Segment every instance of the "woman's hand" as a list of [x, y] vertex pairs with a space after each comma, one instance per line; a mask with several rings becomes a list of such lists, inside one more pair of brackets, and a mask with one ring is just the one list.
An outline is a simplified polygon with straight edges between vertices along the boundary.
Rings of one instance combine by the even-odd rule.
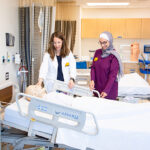
[[108, 94], [104, 92], [103, 91], [100, 95], [101, 98], [105, 98], [107, 95]]
[[69, 84], [68, 82], [68, 86], [71, 90], [73, 88], [75, 84], [73, 80], [74, 79], [70, 79]]
[[89, 86], [90, 90], [94, 90], [95, 84], [93, 80], [91, 81], [90, 82]]
[[44, 79], [40, 78], [39, 77], [38, 82], [39, 83], [35, 84], [42, 87], [43, 80]]

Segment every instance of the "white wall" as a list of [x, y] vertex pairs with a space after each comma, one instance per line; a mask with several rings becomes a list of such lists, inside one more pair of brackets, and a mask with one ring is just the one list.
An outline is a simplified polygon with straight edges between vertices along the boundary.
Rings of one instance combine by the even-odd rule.
[[[100, 9], [96, 8], [82, 8], [82, 11], [81, 18], [150, 18], [150, 9], [146, 8], [139, 8], [141, 9], [135, 8], [122, 8], [124, 9], [117, 8], [119, 9], [103, 8]], [[120, 46], [121, 45], [131, 45], [131, 43], [136, 42], [134, 41], [139, 42], [140, 46], [140, 50], [143, 51], [143, 45], [146, 44], [150, 44], [150, 39], [114, 39], [114, 46], [116, 49], [116, 50], [120, 52], [123, 48], [123, 50], [128, 50], [129, 54], [130, 52], [130, 47], [128, 46], [126, 46], [121, 49]], [[82, 39], [81, 42], [81, 55], [84, 56], [90, 56], [93, 54], [89, 53], [89, 50], [95, 50], [99, 48], [98, 42], [98, 38], [96, 39]], [[128, 54], [126, 55], [130, 57], [130, 55]]]
[[[5, 77], [5, 73], [8, 72], [9, 72], [9, 77], [10, 77], [9, 81], [13, 81], [13, 82], [17, 83], [16, 73], [16, 69], [20, 66], [16, 66], [12, 61], [12, 55], [13, 55], [17, 52], [19, 52], [19, 29], [18, 16], [18, 12], [19, 0], [0, 0], [0, 36], [0, 84], [6, 82]], [[15, 43], [14, 47], [10, 47], [6, 46], [6, 39], [5, 35], [6, 31], [7, 33], [11, 33], [14, 37], [15, 35]], [[5, 59], [7, 55], [7, 51], [10, 58], [10, 62], [8, 62], [2, 63], [2, 56], [5, 56]]]

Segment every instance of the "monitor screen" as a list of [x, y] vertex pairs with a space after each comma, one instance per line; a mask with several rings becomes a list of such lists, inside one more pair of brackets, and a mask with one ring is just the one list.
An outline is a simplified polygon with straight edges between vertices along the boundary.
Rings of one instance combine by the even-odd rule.
[[144, 45], [144, 53], [150, 53], [150, 45]]
[[6, 46], [14, 46], [15, 38], [12, 34], [8, 33], [6, 33]]

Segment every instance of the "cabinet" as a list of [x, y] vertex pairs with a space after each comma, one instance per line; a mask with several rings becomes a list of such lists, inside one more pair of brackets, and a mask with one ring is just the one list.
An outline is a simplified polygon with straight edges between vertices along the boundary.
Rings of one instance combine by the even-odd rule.
[[125, 27], [126, 29], [125, 22], [127, 20], [123, 19], [111, 19], [110, 24], [110, 31], [112, 34], [114, 38], [119, 38], [117, 37], [125, 38], [126, 36], [126, 32]]
[[110, 19], [82, 19], [81, 22], [81, 37], [84, 38], [98, 38], [100, 33], [104, 31], [110, 31]]
[[141, 38], [141, 25], [142, 19], [138, 18], [133, 18], [131, 19], [126, 19], [126, 38]]
[[97, 26], [98, 37], [95, 38], [98, 38], [100, 33], [105, 31], [109, 31], [110, 33], [110, 19], [98, 19]]
[[114, 38], [118, 38], [120, 36], [123, 38], [150, 38], [150, 18], [131, 18], [121, 19], [114, 18], [110, 19], [82, 19], [81, 22], [81, 37], [84, 38], [98, 38], [100, 33], [104, 31], [110, 31], [112, 34]]
[[123, 65], [124, 70], [124, 74], [135, 73], [133, 72], [139, 73], [139, 67], [138, 62], [124, 62]]
[[84, 38], [93, 38], [98, 37], [97, 24], [98, 19], [82, 19], [81, 22], [81, 37]]
[[142, 25], [141, 34], [141, 38], [150, 38], [150, 18], [143, 18], [142, 21]]

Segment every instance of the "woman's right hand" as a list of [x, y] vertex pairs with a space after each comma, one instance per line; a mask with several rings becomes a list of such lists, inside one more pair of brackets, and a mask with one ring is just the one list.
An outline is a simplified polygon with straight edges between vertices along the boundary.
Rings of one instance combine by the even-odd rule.
[[89, 86], [90, 90], [94, 90], [94, 88], [95, 84], [93, 80], [91, 81], [90, 82]]

